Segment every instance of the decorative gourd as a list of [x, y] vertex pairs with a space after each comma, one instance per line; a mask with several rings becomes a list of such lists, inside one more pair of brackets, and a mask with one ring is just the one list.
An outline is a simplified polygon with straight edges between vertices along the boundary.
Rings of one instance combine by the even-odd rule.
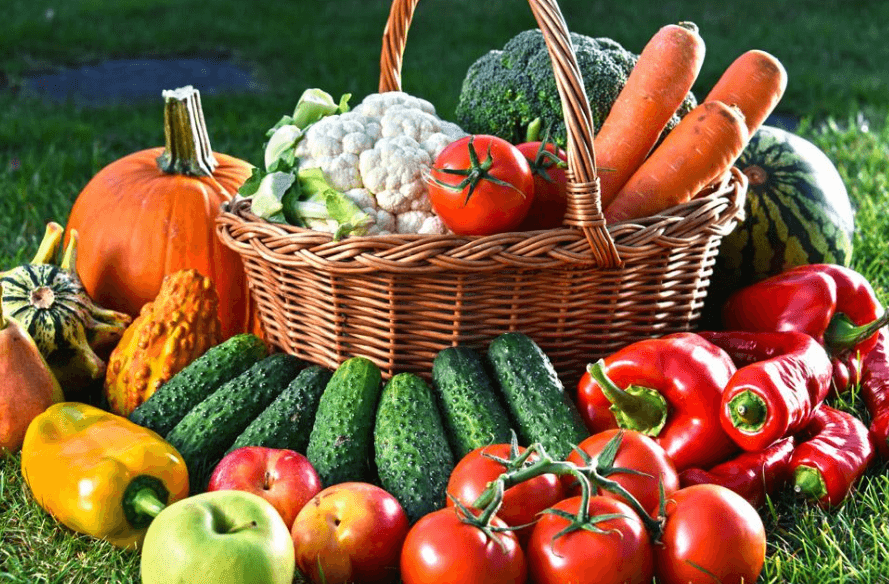
[[93, 301], [84, 288], [75, 269], [79, 238], [76, 230], [71, 232], [68, 244], [58, 265], [51, 263], [59, 251], [64, 229], [58, 223], [50, 222], [47, 226], [41, 245], [32, 261], [0, 274], [0, 285], [4, 310], [24, 327], [66, 391], [80, 390], [105, 375], [106, 364], [96, 352], [117, 342], [132, 319], [129, 315], [99, 306]]
[[762, 126], [751, 138], [735, 165], [747, 175], [749, 184], [745, 206], [745, 217], [730, 234], [723, 238], [712, 277], [709, 304], [721, 302], [733, 291], [797, 265], [815, 263], [832, 263], [848, 266], [851, 259], [854, 228], [854, 215], [846, 187], [839, 173], [826, 154], [811, 142], [791, 132], [773, 126]]
[[224, 245], [216, 235], [215, 221], [223, 204], [231, 199], [252, 171], [252, 166], [243, 160], [211, 151], [198, 90], [188, 87], [162, 92], [165, 101], [164, 122], [166, 146], [138, 151], [110, 163], [93, 177], [78, 196], [71, 210], [67, 228], [80, 231], [82, 252], [78, 265], [80, 276], [88, 292], [99, 304], [137, 316], [143, 305], [157, 296], [165, 275], [192, 267], [212, 280], [219, 296], [224, 338], [239, 332], [255, 332], [254, 313], [243, 265], [239, 255]]
[[4, 450], [14, 452], [20, 449], [29, 423], [52, 404], [64, 401], [64, 396], [60, 386], [33, 339], [22, 325], [15, 320], [4, 315], [2, 303], [0, 298], [0, 453]]
[[221, 342], [221, 323], [219, 313], [219, 300], [212, 281], [195, 270], [187, 269], [175, 272], [165, 277], [157, 297], [143, 306], [139, 315], [126, 330], [111, 355], [105, 381], [104, 391], [110, 411], [126, 417], [154, 393], [156, 389], [210, 348]]

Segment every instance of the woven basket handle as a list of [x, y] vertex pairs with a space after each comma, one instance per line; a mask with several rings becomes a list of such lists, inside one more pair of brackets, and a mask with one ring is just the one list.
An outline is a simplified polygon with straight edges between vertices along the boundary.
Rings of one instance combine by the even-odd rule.
[[[567, 27], [560, 10], [555, 0], [529, 0], [530, 6], [544, 37], [552, 62], [567, 128], [568, 186], [568, 202], [564, 224], [582, 230], [592, 250], [597, 265], [604, 267], [618, 267], [622, 264], [612, 237], [606, 228], [603, 216], [593, 145], [594, 131], [591, 112]], [[400, 91], [403, 56], [409, 26], [418, 0], [393, 0], [383, 36], [379, 92]]]

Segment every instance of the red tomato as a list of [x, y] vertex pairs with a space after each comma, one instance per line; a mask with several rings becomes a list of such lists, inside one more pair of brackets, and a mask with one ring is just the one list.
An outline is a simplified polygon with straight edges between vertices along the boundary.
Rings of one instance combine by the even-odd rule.
[[[528, 161], [516, 147], [507, 141], [495, 136], [485, 135], [471, 135], [452, 142], [436, 158], [427, 183], [430, 202], [434, 210], [450, 230], [459, 235], [487, 235], [516, 230], [530, 209], [534, 194], [534, 181]], [[475, 167], [479, 172], [470, 194], [470, 184], [458, 186], [469, 177], [445, 172], [449, 170], [468, 171]], [[475, 152], [477, 164], [473, 164], [469, 151]]]
[[[622, 437], [618, 451], [612, 466], [616, 468], [628, 468], [645, 474], [643, 475], [618, 471], [606, 477], [622, 485], [652, 515], [656, 514], [660, 503], [659, 490], [659, 482], [663, 482], [665, 495], [669, 497], [674, 492], [679, 489], [679, 480], [677, 471], [672, 461], [661, 446], [651, 438], [637, 431], [612, 429], [597, 433], [585, 439], [577, 447], [594, 459], [599, 456], [609, 441], [620, 432]], [[562, 480], [568, 485], [573, 485], [569, 493], [573, 495], [580, 495], [580, 487], [576, 485], [573, 477], [565, 475]], [[580, 454], [573, 449], [566, 459], [578, 465], [584, 464]], [[597, 494], [623, 500], [622, 496], [599, 488]]]
[[[531, 207], [519, 228], [521, 230], [536, 230], [557, 228], [561, 226], [567, 207], [567, 187], [566, 168], [557, 166], [555, 161], [549, 156], [541, 152], [542, 141], [522, 143], [516, 146], [528, 161], [531, 168], [534, 182], [534, 196]], [[548, 142], [545, 150], [554, 155], [563, 162], [567, 161], [565, 151], [555, 146], [552, 142]]]
[[657, 579], [660, 584], [711, 584], [716, 581], [725, 584], [749, 584], [757, 581], [765, 561], [766, 537], [764, 526], [759, 514], [744, 498], [725, 487], [711, 484], [699, 484], [680, 489], [667, 499], [666, 521], [660, 545], [655, 546], [655, 559]]
[[[652, 544], [647, 531], [636, 513], [626, 504], [608, 497], [594, 496], [589, 499], [588, 509], [592, 515], [620, 514], [620, 516], [595, 523], [601, 532], [579, 529], [555, 537], [570, 524], [566, 519], [551, 513], [544, 514], [535, 526], [526, 549], [530, 578], [537, 584], [563, 584], [569, 582], [576, 584], [651, 584], [654, 572]], [[581, 496], [564, 499], [553, 508], [576, 514], [580, 507]]]
[[[526, 525], [535, 521], [539, 512], [553, 505], [565, 497], [562, 483], [557, 475], [549, 473], [522, 482], [507, 489], [504, 493], [501, 506], [497, 512], [497, 516], [510, 526]], [[510, 458], [510, 444], [494, 444], [471, 451], [460, 460], [451, 473], [447, 487], [447, 493], [468, 507], [477, 499], [489, 482], [497, 478], [506, 469], [503, 465], [489, 458], [485, 454], [506, 459]], [[520, 541], [525, 541], [530, 534], [532, 526], [516, 531]], [[540, 457], [533, 453], [528, 459], [532, 462]], [[454, 506], [454, 502], [448, 497], [447, 506]], [[525, 447], [519, 446], [519, 453], [525, 452]]]
[[[500, 543], [488, 537], [481, 529], [464, 521], [459, 510], [454, 507], [447, 507], [428, 514], [419, 519], [410, 530], [404, 542], [401, 555], [401, 577], [404, 584], [523, 584], [527, 578], [527, 566], [524, 553], [514, 533], [507, 531], [497, 533]], [[495, 527], [506, 527], [495, 515], [490, 524]]]
[[409, 528], [407, 515], [394, 496], [377, 486], [359, 482], [346, 482], [327, 487], [310, 500], [298, 513], [291, 530], [294, 543], [297, 568], [313, 582], [330, 584], [350, 582], [375, 583], [389, 583], [397, 581], [400, 550]]

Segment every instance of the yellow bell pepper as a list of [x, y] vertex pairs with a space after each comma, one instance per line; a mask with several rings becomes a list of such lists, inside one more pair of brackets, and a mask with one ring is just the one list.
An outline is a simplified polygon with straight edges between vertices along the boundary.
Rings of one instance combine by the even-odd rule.
[[187, 496], [189, 491], [187, 468], [180, 454], [157, 434], [122, 417], [83, 403], [63, 402], [49, 407], [29, 424], [21, 451], [22, 473], [39, 505], [64, 525], [75, 531], [106, 540], [121, 548], [139, 548], [151, 519], [167, 505]]

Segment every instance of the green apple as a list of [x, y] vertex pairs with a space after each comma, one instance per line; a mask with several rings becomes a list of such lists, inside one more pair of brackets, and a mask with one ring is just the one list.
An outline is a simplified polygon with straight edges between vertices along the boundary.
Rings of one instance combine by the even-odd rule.
[[203, 493], [182, 499], [163, 509], [152, 522], [147, 531], [141, 553], [141, 577], [144, 584], [291, 584], [295, 571], [294, 549], [289, 529], [273, 505], [258, 495], [244, 491], [222, 490]]

